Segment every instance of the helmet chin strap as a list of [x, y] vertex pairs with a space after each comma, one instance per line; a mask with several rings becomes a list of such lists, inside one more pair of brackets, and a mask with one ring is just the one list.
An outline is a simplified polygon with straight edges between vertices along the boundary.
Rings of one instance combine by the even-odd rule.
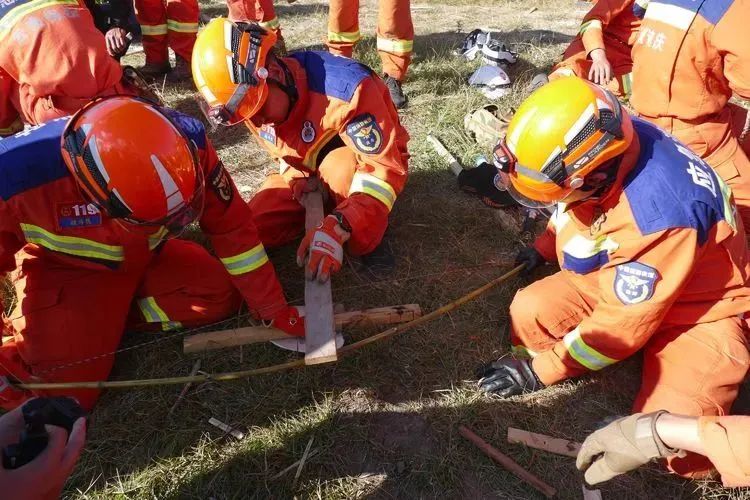
[[288, 97], [290, 102], [286, 114], [283, 121], [286, 121], [298, 100], [299, 96], [291, 71], [281, 58], [273, 54], [273, 61], [277, 63], [282, 70], [284, 75], [284, 82], [278, 80], [278, 79], [269, 77], [268, 81], [276, 84]]
[[605, 198], [609, 193], [616, 180], [619, 169], [621, 163], [622, 155], [609, 160], [589, 174], [583, 180], [584, 182], [582, 186], [576, 190], [564, 201], [569, 204], [583, 202], [593, 200], [600, 200]]

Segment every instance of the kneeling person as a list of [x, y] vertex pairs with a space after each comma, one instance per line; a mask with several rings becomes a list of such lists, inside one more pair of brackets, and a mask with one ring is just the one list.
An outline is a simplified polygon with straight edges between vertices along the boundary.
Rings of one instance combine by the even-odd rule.
[[407, 178], [408, 134], [401, 125], [385, 84], [365, 66], [349, 59], [322, 52], [308, 51], [281, 58], [274, 54], [275, 35], [254, 24], [233, 23], [221, 18], [213, 20], [199, 36], [193, 54], [193, 73], [196, 85], [207, 102], [210, 116], [227, 126], [244, 121], [257, 140], [279, 164], [280, 174], [271, 175], [250, 203], [261, 239], [266, 246], [273, 247], [290, 243], [304, 231], [305, 212], [300, 202], [301, 195], [310, 188], [308, 180], [317, 176], [328, 196], [328, 215], [321, 226], [308, 234], [297, 252], [300, 258], [308, 257], [308, 273], [323, 280], [341, 267], [344, 243], [351, 255], [364, 256], [376, 250], [386, 230], [390, 211]]
[[[15, 379], [53, 382], [103, 380], [109, 373], [124, 329], [153, 327], [165, 330], [209, 324], [236, 314], [243, 299], [254, 315], [297, 337], [304, 335], [304, 325], [295, 308], [288, 306], [273, 268], [258, 237], [251, 214], [209, 142], [200, 121], [133, 97], [112, 97], [90, 103], [70, 119], [59, 119], [0, 141], [0, 272], [14, 272], [17, 306], [10, 316], [4, 334], [15, 337], [0, 347], [0, 375]], [[218, 260], [197, 243], [173, 238], [195, 221], [209, 237]], [[31, 395], [10, 388], [6, 382], [0, 389], [0, 407], [10, 409]], [[97, 390], [65, 391], [90, 410], [98, 396]]]
[[[496, 159], [508, 189], [520, 203], [534, 207], [558, 205], [547, 229], [521, 257], [532, 267], [546, 261], [559, 263], [561, 271], [518, 291], [510, 307], [512, 350], [531, 354], [532, 362], [505, 357], [485, 367], [480, 384], [485, 391], [507, 396], [530, 391], [612, 365], [644, 348], [642, 386], [632, 409], [636, 412], [663, 410], [689, 415], [713, 415], [728, 411], [747, 372], [749, 359], [742, 316], [750, 307], [750, 291], [746, 285], [750, 269], [744, 231], [728, 188], [709, 166], [659, 128], [625, 113], [612, 94], [580, 78], [570, 77], [547, 84], [526, 99], [510, 123], [506, 139], [496, 148]], [[670, 458], [670, 468], [685, 475], [710, 468], [704, 457]]]

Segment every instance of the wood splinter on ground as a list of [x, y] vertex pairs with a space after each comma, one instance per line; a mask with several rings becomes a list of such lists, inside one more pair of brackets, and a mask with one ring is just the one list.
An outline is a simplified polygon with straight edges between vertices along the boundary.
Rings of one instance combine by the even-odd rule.
[[483, 452], [507, 470], [515, 475], [522, 480], [536, 489], [548, 498], [556, 496], [557, 490], [543, 481], [533, 474], [522, 467], [509, 457], [505, 455], [485, 441], [465, 426], [459, 425], [459, 432], [463, 437], [470, 441]]
[[527, 431], [515, 428], [509, 427], [507, 439], [511, 443], [523, 444], [529, 447], [546, 451], [557, 454], [576, 458], [581, 447], [581, 444], [576, 442]]
[[211, 417], [208, 422], [226, 433], [231, 435], [238, 440], [242, 440], [244, 437], [244, 433], [222, 422], [215, 418]]
[[[190, 382], [185, 384], [185, 385], [178, 396], [175, 402], [169, 411], [168, 416], [172, 414], [184, 398], [188, 391], [192, 385], [192, 382]], [[194, 364], [189, 376], [192, 377], [196, 375], [200, 369], [201, 365], [201, 361], [199, 358]]]
[[[185, 353], [194, 353], [261, 342], [289, 338], [287, 334], [279, 329], [262, 327], [243, 327], [196, 334], [185, 337], [183, 341], [183, 349]], [[401, 305], [338, 313], [334, 315], [335, 324], [337, 331], [348, 326], [360, 324], [375, 325], [385, 325], [406, 323], [422, 316], [421, 307], [417, 304], [405, 304]]]

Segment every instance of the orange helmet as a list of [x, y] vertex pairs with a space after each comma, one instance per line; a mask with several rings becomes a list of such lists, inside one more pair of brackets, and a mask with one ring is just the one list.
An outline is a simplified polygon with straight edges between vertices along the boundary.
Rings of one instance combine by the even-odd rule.
[[122, 96], [115, 96], [91, 102], [71, 117], [62, 135], [62, 156], [68, 168], [87, 197], [110, 217], [134, 224], [166, 228], [176, 235], [201, 215], [203, 207], [204, 181], [194, 145], [154, 104], [138, 98]]
[[577, 77], [567, 77], [552, 81], [536, 91], [522, 103], [509, 124], [506, 137], [495, 148], [494, 160], [499, 172], [498, 184], [506, 188], [520, 204], [533, 208], [546, 207], [575, 198], [572, 194], [584, 187], [586, 176], [608, 161], [620, 155], [629, 147], [633, 137], [633, 127], [629, 116], [611, 93], [592, 83]]
[[192, 72], [195, 84], [207, 106], [207, 114], [212, 120], [225, 125], [233, 125], [250, 118], [257, 113], [266, 101], [268, 94], [266, 60], [277, 40], [277, 36], [274, 32], [265, 30], [256, 23], [233, 23], [225, 18], [215, 18], [208, 23], [198, 36], [193, 49], [192, 60]]

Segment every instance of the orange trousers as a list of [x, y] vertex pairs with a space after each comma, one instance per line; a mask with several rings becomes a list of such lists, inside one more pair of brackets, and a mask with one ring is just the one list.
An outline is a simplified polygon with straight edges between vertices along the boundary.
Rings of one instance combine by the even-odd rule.
[[199, 8], [197, 0], [135, 0], [135, 13], [143, 35], [143, 45], [147, 64], [162, 64], [168, 61], [168, 48], [172, 48], [176, 55], [190, 63], [193, 49], [198, 30]]
[[[410, 0], [379, 0], [379, 10], [377, 30], [377, 49], [381, 59], [384, 73], [400, 81], [405, 78], [410, 63], [413, 46], [414, 32], [410, 9]], [[329, 0], [329, 13], [327, 45], [332, 53], [348, 57], [352, 56], [354, 46], [361, 38], [359, 27], [359, 0]]]
[[[275, 248], [291, 243], [305, 233], [305, 210], [298, 200], [294, 198], [292, 189], [289, 185], [289, 180], [308, 175], [290, 167], [282, 175], [276, 174], [270, 175], [249, 203], [261, 241], [266, 248]], [[328, 153], [321, 163], [318, 169], [319, 178], [325, 188], [324, 195], [327, 214], [348, 197], [353, 178], [357, 165], [357, 160], [353, 151], [346, 147], [339, 147]], [[352, 255], [361, 255], [372, 249], [358, 248], [357, 241], [353, 238], [347, 244], [347, 252]], [[372, 227], [372, 233], [382, 236], [386, 228]]]
[[227, 0], [229, 12], [229, 20], [236, 22], [256, 22], [264, 28], [279, 32], [280, 23], [276, 15], [273, 3], [273, 0]]
[[[632, 60], [628, 46], [618, 42], [606, 43], [610, 40], [605, 38], [605, 50], [606, 56], [612, 67], [612, 79], [605, 87], [619, 97], [629, 98], [631, 91], [631, 82]], [[588, 58], [588, 54], [580, 37], [576, 37], [564, 52], [562, 61], [554, 66], [549, 77], [550, 81], [561, 77], [574, 75], [587, 80], [592, 64], [592, 60]]]
[[[152, 329], [167, 330], [180, 326], [191, 327], [214, 323], [229, 316], [240, 308], [241, 299], [222, 264], [197, 243], [180, 240], [168, 240], [147, 265], [144, 272], [111, 272], [72, 267], [48, 258], [21, 254], [18, 278], [15, 284], [18, 302], [10, 317], [14, 339], [4, 342], [0, 354], [0, 370], [19, 360], [30, 375], [49, 382], [106, 380], [114, 363], [114, 355], [125, 329]], [[91, 409], [99, 396], [99, 390], [42, 391], [40, 395], [68, 395], [76, 397], [85, 408]], [[0, 407], [10, 409], [24, 402], [7, 398], [2, 390], [0, 394]]]
[[750, 159], [750, 138], [748, 133], [740, 143], [748, 111], [730, 102], [721, 112], [716, 115], [689, 121], [670, 117], [653, 118], [642, 116], [646, 120], [650, 121], [670, 133], [708, 163], [727, 184], [731, 188], [735, 202], [743, 220], [746, 233], [750, 234]]
[[[713, 322], [694, 325], [663, 325], [643, 348], [642, 384], [633, 406], [633, 412], [650, 412], [662, 409], [679, 414], [694, 416], [727, 414], [737, 396], [739, 387], [748, 372], [750, 357], [742, 320], [733, 317]], [[523, 346], [537, 353], [552, 349], [555, 343], [591, 314], [598, 299], [580, 290], [569, 281], [561, 271], [534, 283], [516, 293], [510, 308], [511, 342], [513, 346]], [[669, 469], [683, 476], [698, 477], [713, 468], [705, 457], [690, 454], [684, 458], [673, 458], [668, 461]], [[612, 334], [628, 335], [627, 331]]]

